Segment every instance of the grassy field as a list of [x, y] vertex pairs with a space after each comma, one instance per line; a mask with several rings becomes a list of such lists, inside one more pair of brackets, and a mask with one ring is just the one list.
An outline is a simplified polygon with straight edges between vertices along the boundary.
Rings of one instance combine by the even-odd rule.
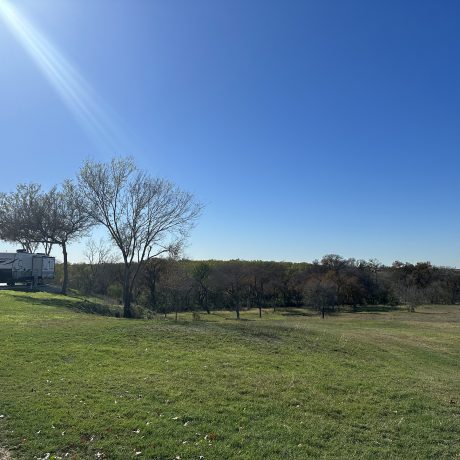
[[203, 314], [198, 321], [181, 314], [178, 319], [128, 320], [80, 313], [69, 307], [78, 306], [78, 300], [44, 293], [28, 294], [3, 290], [0, 295], [0, 456], [22, 459], [49, 458], [88, 459], [273, 459], [340, 458], [449, 459], [460, 456], [460, 307], [426, 306], [413, 313], [399, 311], [344, 314], [324, 319], [294, 311], [266, 312], [260, 320], [257, 312], [244, 312], [239, 323], [230, 313]]

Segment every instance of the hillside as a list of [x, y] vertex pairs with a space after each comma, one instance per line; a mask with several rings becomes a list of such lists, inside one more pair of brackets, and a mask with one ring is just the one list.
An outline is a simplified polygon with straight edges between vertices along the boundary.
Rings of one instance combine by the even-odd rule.
[[79, 313], [67, 307], [78, 300], [50, 294], [2, 291], [0, 295], [0, 379], [0, 446], [14, 458], [24, 459], [56, 457], [80, 459], [191, 459], [420, 458], [452, 458], [459, 455], [460, 424], [460, 308], [456, 306], [426, 306], [413, 313], [399, 311], [365, 312], [332, 316], [322, 320], [299, 311], [265, 311], [260, 320], [255, 312], [242, 312], [242, 321], [235, 321], [231, 313], [219, 312], [194, 321], [189, 314], [180, 314], [178, 319], [130, 320]]

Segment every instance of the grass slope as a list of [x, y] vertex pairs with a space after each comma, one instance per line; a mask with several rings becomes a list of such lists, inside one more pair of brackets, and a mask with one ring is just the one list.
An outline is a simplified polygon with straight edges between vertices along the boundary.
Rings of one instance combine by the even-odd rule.
[[344, 314], [323, 320], [319, 317], [267, 312], [260, 321], [255, 311], [245, 313], [239, 323], [225, 313], [202, 316], [202, 321], [194, 321], [184, 314], [177, 323], [172, 320], [128, 320], [78, 313], [67, 307], [79, 301], [50, 294], [29, 294], [5, 291], [0, 293], [0, 447], [7, 448], [13, 458], [25, 459], [42, 458], [47, 454], [65, 458], [152, 459], [221, 459], [390, 458], [452, 458], [460, 455], [459, 394], [460, 309], [456, 307], [424, 307], [416, 313], [395, 312]]

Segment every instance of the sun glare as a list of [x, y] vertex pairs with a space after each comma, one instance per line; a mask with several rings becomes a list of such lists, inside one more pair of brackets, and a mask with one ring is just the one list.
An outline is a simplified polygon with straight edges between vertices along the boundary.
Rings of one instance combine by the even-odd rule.
[[86, 131], [90, 134], [100, 147], [107, 149], [112, 152], [117, 151], [124, 147], [119, 135], [120, 129], [114, 127], [113, 120], [107, 116], [106, 111], [102, 109], [100, 100], [74, 68], [70, 64], [45, 37], [42, 33], [13, 6], [6, 0], [0, 0], [0, 16], [16, 38], [32, 58]]

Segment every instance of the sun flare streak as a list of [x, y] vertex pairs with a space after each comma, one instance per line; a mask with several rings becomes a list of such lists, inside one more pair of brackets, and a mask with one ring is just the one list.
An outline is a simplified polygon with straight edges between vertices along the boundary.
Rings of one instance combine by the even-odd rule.
[[101, 103], [89, 86], [72, 66], [40, 32], [15, 8], [5, 0], [0, 0], [0, 15], [13, 34], [32, 58], [59, 94], [67, 106], [76, 117], [83, 127], [100, 145], [114, 152], [120, 148], [122, 144], [119, 134], [120, 129], [113, 126], [113, 122], [101, 108]]

